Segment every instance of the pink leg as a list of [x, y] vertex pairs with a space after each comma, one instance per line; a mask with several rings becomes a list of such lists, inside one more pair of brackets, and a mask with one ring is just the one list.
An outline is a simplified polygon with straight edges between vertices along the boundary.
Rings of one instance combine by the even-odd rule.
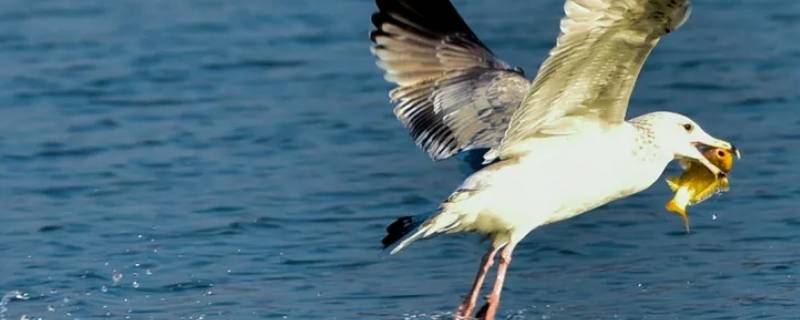
[[476, 275], [474, 282], [469, 294], [458, 308], [455, 314], [455, 319], [468, 319], [472, 313], [486, 274], [493, 264], [495, 255], [499, 251], [500, 247], [490, 247], [486, 254], [483, 257], [480, 269]]
[[485, 309], [484, 320], [494, 320], [499, 306], [501, 293], [507, 269], [511, 261], [512, 253], [516, 244], [512, 242], [505, 246], [500, 256], [500, 262], [497, 271], [497, 276], [492, 290], [488, 298], [487, 305], [483, 308]]

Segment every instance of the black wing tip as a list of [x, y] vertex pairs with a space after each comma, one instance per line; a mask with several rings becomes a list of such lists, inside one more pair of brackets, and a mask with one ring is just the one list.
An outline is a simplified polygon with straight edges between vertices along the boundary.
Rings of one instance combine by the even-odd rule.
[[461, 34], [468, 38], [472, 41], [485, 47], [469, 27], [449, 0], [375, 0], [378, 10], [372, 16], [372, 24], [379, 30], [382, 24], [388, 22], [402, 27], [425, 30], [433, 34], [437, 34], [443, 37], [450, 34]]
[[387, 226], [386, 230], [387, 234], [381, 241], [384, 249], [388, 248], [406, 235], [412, 230], [414, 225], [413, 216], [404, 216], [397, 219], [392, 223]]
[[376, 29], [380, 29], [382, 24], [390, 19], [390, 17], [384, 12], [380, 11], [372, 14], [371, 18], [371, 22]]
[[384, 31], [380, 29], [373, 29], [369, 34], [370, 41], [374, 42], [372, 43], [377, 43], [377, 38], [380, 37], [387, 37], [390, 35]]
[[371, 21], [373, 28], [370, 32], [370, 39], [374, 44], [378, 37], [391, 37], [392, 35], [384, 30], [384, 25], [388, 23], [404, 27], [405, 25], [393, 18], [386, 12], [382, 11], [379, 11], [372, 14]]
[[394, 4], [400, 1], [398, 0], [375, 0], [375, 3], [379, 10], [386, 10], [390, 8]]

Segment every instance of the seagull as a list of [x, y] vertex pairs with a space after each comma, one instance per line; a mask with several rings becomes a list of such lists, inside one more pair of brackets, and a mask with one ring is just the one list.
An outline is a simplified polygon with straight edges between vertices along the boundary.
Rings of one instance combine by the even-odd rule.
[[660, 177], [669, 162], [676, 159], [700, 162], [714, 174], [723, 178], [725, 174], [702, 155], [700, 149], [715, 147], [737, 152], [733, 144], [710, 136], [695, 121], [677, 113], [657, 111], [626, 120], [626, 113], [633, 87], [644, 62], [661, 37], [679, 28], [690, 15], [690, 0], [566, 0], [556, 45], [542, 64], [534, 80], [529, 81], [521, 70], [499, 59], [473, 32], [448, 0], [376, 0], [378, 11], [372, 16], [371, 49], [387, 80], [397, 85], [389, 94], [395, 114], [408, 130], [416, 143], [434, 160], [442, 160], [464, 151], [488, 149], [483, 158], [488, 165], [469, 176], [438, 208], [429, 213], [399, 219], [386, 229], [389, 233], [383, 242], [394, 254], [418, 240], [442, 234], [473, 232], [485, 235], [490, 243], [470, 290], [453, 315], [457, 319], [471, 318], [486, 275], [499, 253], [496, 278], [484, 306], [478, 313], [479, 318], [494, 319], [499, 306], [501, 292], [514, 249], [525, 236], [538, 227], [567, 219], [647, 189]]

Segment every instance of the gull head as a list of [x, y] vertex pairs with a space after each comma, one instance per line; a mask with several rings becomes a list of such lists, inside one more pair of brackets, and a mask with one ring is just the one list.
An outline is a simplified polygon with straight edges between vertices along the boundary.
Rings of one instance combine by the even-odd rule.
[[739, 158], [741, 153], [730, 143], [726, 141], [718, 139], [705, 132], [697, 123], [685, 116], [676, 113], [668, 112], [654, 112], [643, 116], [640, 121], [646, 122], [652, 132], [655, 142], [672, 154], [675, 158], [687, 160], [695, 160], [701, 163], [705, 166], [713, 173], [719, 177], [724, 177], [725, 173], [719, 168], [708, 160], [703, 154], [701, 150], [709, 148], [719, 148], [728, 150]]

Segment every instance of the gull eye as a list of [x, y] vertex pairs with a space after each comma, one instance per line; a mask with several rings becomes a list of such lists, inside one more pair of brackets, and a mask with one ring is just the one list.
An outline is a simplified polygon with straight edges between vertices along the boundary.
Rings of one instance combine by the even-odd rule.
[[690, 133], [692, 132], [694, 128], [692, 124], [688, 123], [687, 123], [683, 125], [683, 129], [684, 128], [686, 132]]

